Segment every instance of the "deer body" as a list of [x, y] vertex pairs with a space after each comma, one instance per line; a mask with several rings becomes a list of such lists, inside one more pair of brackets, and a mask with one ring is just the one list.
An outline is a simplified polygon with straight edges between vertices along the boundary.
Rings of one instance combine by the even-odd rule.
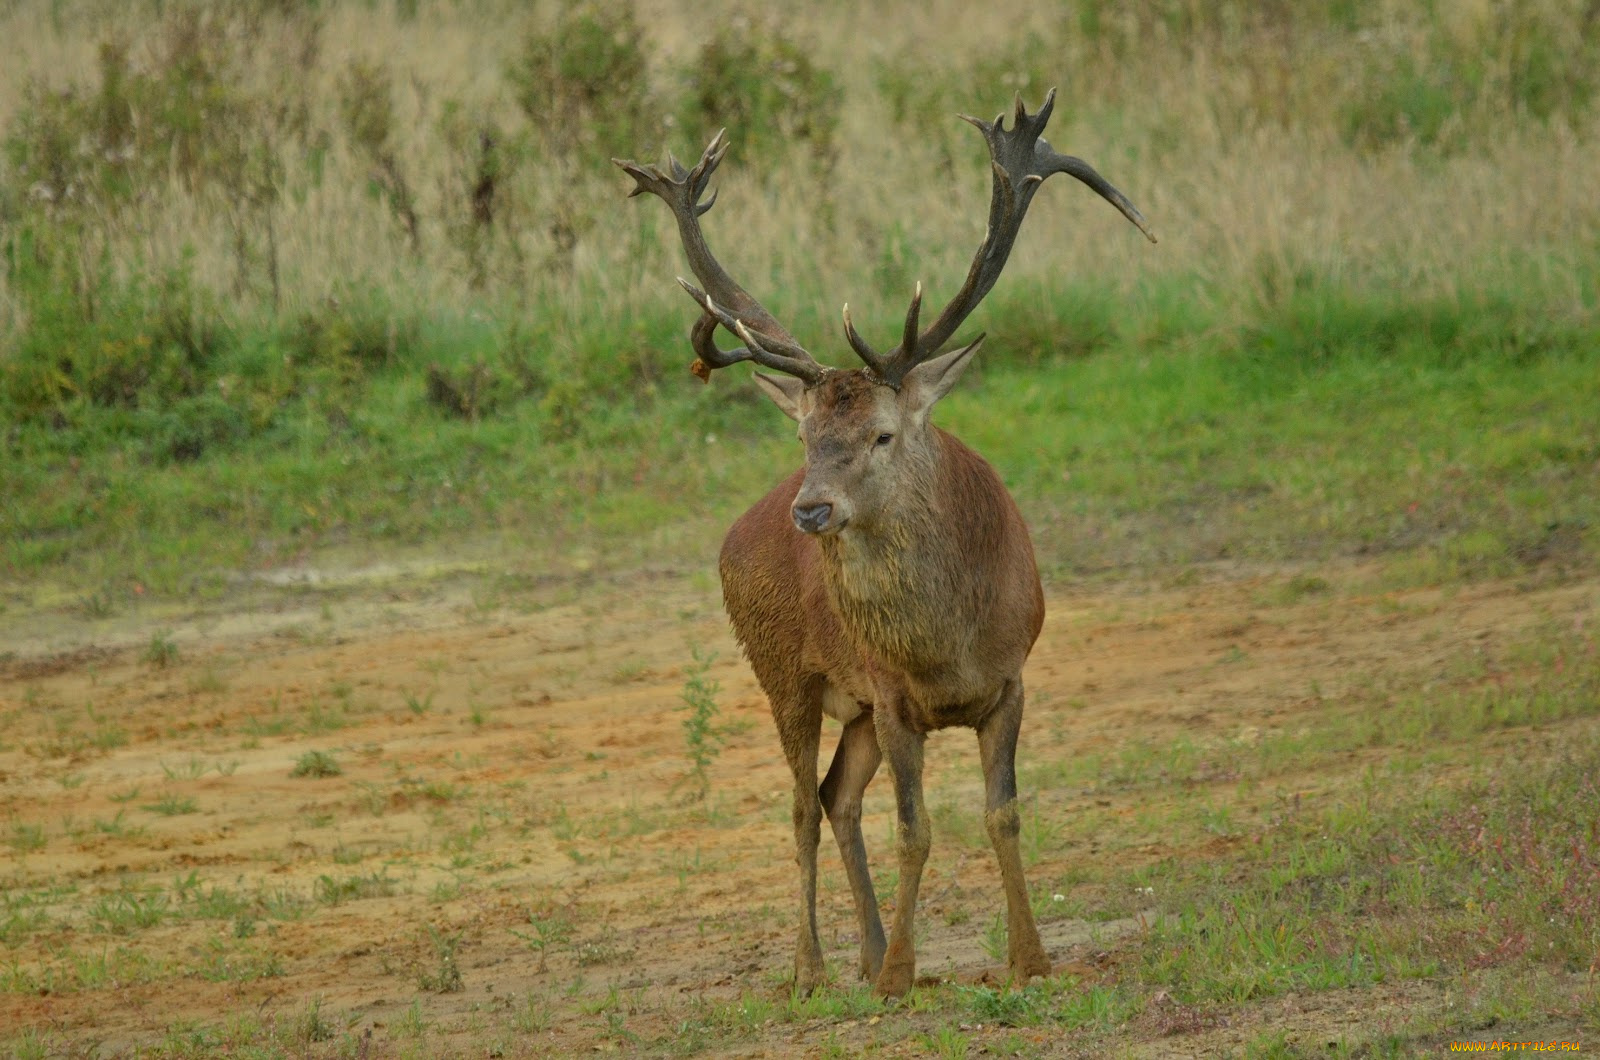
[[[910, 857], [919, 865], [927, 856], [928, 836], [920, 789], [921, 739], [927, 732], [955, 725], [981, 729], [1014, 703], [1014, 715], [997, 719], [1002, 729], [1020, 724], [1021, 696], [1007, 697], [1042, 624], [1044, 608], [1031, 545], [1021, 515], [991, 467], [953, 436], [933, 428], [935, 455], [900, 512], [886, 513], [873, 528], [818, 539], [795, 528], [790, 511], [806, 477], [804, 469], [789, 477], [733, 525], [723, 545], [720, 565], [725, 603], [734, 631], [769, 698], [795, 780], [794, 824], [802, 868], [805, 909], [797, 951], [796, 984], [810, 990], [824, 974], [814, 912], [815, 856], [824, 811], [832, 824], [857, 901], [863, 976], [882, 979], [886, 947], [860, 834], [860, 797], [888, 743], [898, 789], [916, 783], [911, 802], [900, 815]], [[1011, 965], [1025, 976], [1049, 971], [1023, 890], [1023, 903], [1011, 911], [1022, 953]], [[847, 724], [822, 789], [815, 779], [822, 716]], [[881, 983], [887, 993], [908, 989], [914, 970], [909, 941], [900, 947], [899, 974]], [[903, 874], [913, 892], [898, 903], [895, 937], [912, 938], [915, 880]], [[1015, 800], [1014, 777], [1007, 777], [1000, 802]], [[861, 738], [863, 726], [873, 726], [872, 741]]]
[[[872, 708], [874, 680], [898, 679], [907, 694], [905, 725], [923, 733], [955, 725], [973, 725], [1001, 685], [1016, 676], [1043, 623], [1044, 605], [1031, 545], [1019, 511], [990, 466], [955, 437], [935, 428], [942, 457], [931, 470], [927, 508], [916, 507], [874, 532], [845, 532], [823, 540], [795, 528], [789, 513], [805, 476], [804, 468], [785, 480], [734, 524], [724, 542], [720, 563], [725, 603], [737, 638], [758, 672], [793, 688], [817, 677], [867, 711]], [[944, 520], [945, 512], [963, 512], [970, 519]], [[823, 712], [848, 723], [837, 709]]]
[[[915, 981], [914, 918], [921, 875], [932, 842], [921, 782], [926, 734], [955, 725], [976, 730], [985, 780], [985, 823], [1000, 865], [1008, 909], [1008, 967], [1018, 980], [1049, 971], [1022, 876], [1014, 759], [1023, 711], [1022, 666], [1043, 624], [1044, 602], [1031, 543], [1021, 514], [991, 466], [957, 439], [929, 422], [931, 407], [953, 387], [983, 339], [947, 353], [940, 349], [999, 277], [1032, 195], [1047, 176], [1064, 171], [1087, 183], [1143, 230], [1143, 219], [1125, 198], [1082, 161], [1057, 154], [1040, 138], [1054, 93], [1034, 116], [1017, 103], [1013, 127], [970, 119], [984, 134], [995, 163], [989, 229], [960, 292], [932, 325], [919, 331], [921, 287], [911, 301], [900, 346], [881, 356], [859, 337], [845, 312], [846, 338], [867, 367], [847, 372], [819, 365], [711, 256], [698, 222], [712, 202], [700, 200], [726, 147], [720, 132], [693, 171], [620, 162], [638, 184], [670, 205], [701, 290], [680, 280], [704, 311], [691, 332], [698, 376], [749, 359], [783, 375], [755, 375], [764, 392], [797, 424], [807, 463], [738, 519], [725, 538], [720, 559], [724, 599], [734, 630], [768, 699], [794, 783], [792, 806], [802, 910], [795, 960], [795, 987], [812, 990], [825, 976], [816, 920], [817, 853], [824, 814], [839, 845], [861, 928], [860, 970], [883, 995], [902, 995]], [[862, 793], [886, 760], [894, 783], [899, 872], [894, 920], [885, 937], [859, 825]], [[839, 744], [819, 786], [817, 767], [823, 716], [843, 723]], [[723, 351], [712, 341], [719, 326], [744, 341], [744, 351]]]
[[[1032, 546], [1019, 510], [991, 466], [957, 439], [926, 421], [927, 382], [914, 376], [897, 391], [862, 373], [837, 373], [783, 406], [800, 421], [808, 464], [757, 503], [727, 534], [720, 560], [724, 599], [734, 630], [768, 698], [795, 781], [793, 819], [802, 872], [802, 919], [796, 959], [796, 984], [810, 990], [824, 973], [814, 911], [816, 851], [824, 812], [832, 825], [855, 896], [862, 943], [860, 970], [886, 993], [903, 993], [913, 981], [915, 893], [931, 841], [921, 784], [923, 740], [928, 732], [954, 726], [971, 727], [998, 752], [985, 757], [988, 819], [1007, 883], [1013, 972], [1023, 977], [1049, 971], [1029, 905], [1017, 845], [1013, 748], [1022, 718], [1021, 669], [1042, 625], [1044, 606]], [[883, 756], [888, 758], [898, 795], [902, 872], [894, 926], [885, 942], [860, 834], [860, 798]], [[824, 714], [847, 724], [826, 779], [817, 787], [817, 753]], [[828, 506], [830, 533], [802, 531], [794, 512]], [[958, 362], [933, 365], [942, 394], [971, 351]]]

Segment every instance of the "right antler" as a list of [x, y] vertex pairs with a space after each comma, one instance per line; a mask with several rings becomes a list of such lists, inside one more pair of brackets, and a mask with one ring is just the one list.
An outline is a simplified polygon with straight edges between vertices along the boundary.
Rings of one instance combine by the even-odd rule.
[[1059, 172], [1075, 176], [1111, 203], [1152, 241], [1156, 240], [1139, 211], [1121, 193], [1081, 159], [1059, 154], [1040, 136], [1052, 112], [1055, 95], [1053, 88], [1035, 115], [1028, 114], [1019, 94], [1015, 102], [1012, 129], [1005, 129], [1003, 112], [993, 123], [961, 115], [983, 133], [992, 157], [993, 183], [987, 233], [972, 262], [964, 285], [928, 330], [917, 333], [922, 294], [919, 283], [906, 316], [902, 343], [885, 355], [879, 355], [855, 332], [846, 306], [844, 317], [846, 335], [853, 349], [883, 382], [897, 388], [910, 370], [937, 352], [991, 289], [1004, 268], [1034, 193], [1047, 177]]
[[[698, 218], [714, 205], [716, 194], [700, 203], [711, 176], [728, 150], [723, 129], [713, 138], [693, 170], [687, 170], [668, 153], [668, 174], [656, 165], [643, 166], [631, 161], [612, 159], [638, 183], [630, 196], [648, 191], [662, 198], [673, 211], [691, 270], [704, 287], [703, 291], [679, 277], [679, 282], [702, 308], [702, 315], [691, 330], [691, 343], [699, 359], [690, 367], [702, 380], [708, 379], [710, 371], [747, 360], [801, 379], [813, 386], [829, 370], [817, 362], [767, 310], [730, 277], [708, 248]], [[724, 351], [716, 345], [713, 335], [720, 324], [746, 344], [744, 350]]]

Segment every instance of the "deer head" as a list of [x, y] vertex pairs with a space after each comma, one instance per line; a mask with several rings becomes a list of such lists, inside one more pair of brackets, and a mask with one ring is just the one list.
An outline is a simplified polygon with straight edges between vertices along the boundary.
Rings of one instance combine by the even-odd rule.
[[[854, 328], [847, 304], [843, 312], [845, 336], [865, 367], [844, 371], [819, 364], [761, 305], [728, 275], [707, 246], [698, 219], [715, 203], [715, 195], [700, 201], [728, 147], [724, 132], [717, 133], [692, 171], [669, 156], [666, 169], [613, 160], [637, 181], [631, 195], [649, 192], [662, 198], [672, 209], [692, 271], [703, 287], [678, 281], [703, 309], [689, 336], [698, 358], [690, 367], [704, 381], [713, 370], [747, 360], [780, 374], [756, 373], [757, 382], [778, 407], [797, 422], [806, 457], [806, 477], [791, 510], [796, 527], [809, 534], [835, 535], [851, 527], [868, 528], [906, 503], [919, 505], [927, 494], [919, 485], [936, 465], [938, 440], [929, 423], [929, 410], [954, 386], [984, 337], [948, 352], [939, 352], [995, 284], [1005, 265], [1034, 194], [1048, 176], [1065, 172], [1091, 187], [1155, 242], [1141, 213], [1082, 159], [1059, 154], [1040, 136], [1054, 107], [1054, 89], [1034, 115], [1016, 97], [1011, 128], [1005, 128], [1003, 112], [992, 122], [962, 115], [983, 133], [991, 154], [993, 179], [988, 228], [961, 289], [926, 330], [919, 327], [922, 291], [918, 283], [905, 319], [901, 343], [883, 355], [872, 348]], [[719, 326], [740, 340], [743, 349], [722, 350], [714, 340]]]

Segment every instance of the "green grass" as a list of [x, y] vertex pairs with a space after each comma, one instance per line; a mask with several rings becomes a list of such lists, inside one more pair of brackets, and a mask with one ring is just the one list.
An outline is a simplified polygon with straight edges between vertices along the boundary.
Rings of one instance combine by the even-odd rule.
[[1397, 794], [1334, 806], [1318, 816], [1271, 831], [1249, 858], [1212, 868], [1166, 861], [1149, 874], [1164, 910], [1141, 949], [1140, 981], [1148, 988], [1168, 989], [1183, 1004], [1236, 1005], [1287, 993], [1366, 987], [1498, 969], [1584, 974], [1600, 940], [1600, 877], [1594, 855], [1600, 797], [1594, 779], [1600, 745], [1590, 739], [1534, 770], [1499, 765], [1465, 788]]
[[199, 811], [197, 800], [192, 797], [171, 795], [165, 795], [153, 803], [145, 804], [144, 809], [165, 816], [177, 816], [195, 813]]
[[15, 853], [21, 854], [44, 849], [48, 841], [43, 826], [36, 823], [13, 821], [10, 826], [10, 834], [6, 841]]
[[89, 909], [89, 915], [97, 931], [115, 934], [128, 934], [136, 930], [157, 926], [170, 915], [168, 896], [158, 891], [141, 894], [137, 892], [124, 890], [103, 898]]
[[[1397, 583], [1428, 584], [1528, 570], [1593, 565], [1600, 502], [1586, 485], [1600, 453], [1600, 429], [1580, 398], [1593, 386], [1592, 329], [1587, 313], [1553, 318], [1531, 349], [1500, 299], [1430, 310], [1416, 323], [1386, 295], [1346, 295], [1332, 321], [1314, 292], [1242, 329], [1218, 329], [1196, 305], [1184, 335], [1158, 345], [1120, 336], [1089, 358], [1008, 356], [1008, 330], [1025, 331], [1040, 298], [999, 293], [988, 312], [992, 336], [980, 371], [941, 406], [938, 418], [997, 465], [1032, 522], [1046, 570], [1057, 574], [1230, 559], [1271, 561], [1370, 555], [1386, 560]], [[582, 394], [583, 415], [563, 434], [532, 399], [471, 423], [429, 409], [413, 362], [375, 371], [336, 417], [292, 400], [278, 413], [289, 422], [190, 463], [144, 462], [105, 440], [62, 451], [60, 435], [24, 428], [13, 435], [16, 505], [6, 508], [5, 562], [18, 576], [91, 590], [134, 584], [165, 592], [221, 592], [226, 569], [309, 548], [482, 538], [516, 544], [534, 566], [558, 571], [630, 566], [668, 550], [710, 557], [721, 527], [801, 459], [778, 415], [732, 372], [705, 388], [676, 370], [685, 312], [650, 318], [646, 340], [675, 367], [664, 379]], [[582, 337], [577, 355], [604, 360], [617, 338], [602, 328]], [[444, 320], [428, 357], [446, 356], [469, 340]], [[158, 636], [147, 656], [166, 660], [171, 647]], [[335, 709], [319, 725], [338, 727]]]
[[[1392, 308], [1377, 296], [1327, 334], [1293, 336], [1276, 347], [1253, 346], [1248, 336], [1229, 336], [1236, 346], [1199, 342], [1179, 349], [1109, 354], [1024, 375], [989, 371], [981, 391], [968, 386], [946, 402], [945, 420], [1002, 468], [1013, 491], [1032, 513], [1048, 566], [1077, 572], [1134, 563], [1191, 563], [1224, 558], [1274, 560], [1364, 555], [1411, 558], [1417, 583], [1511, 572], [1545, 561], [1593, 562], [1595, 509], [1581, 482], [1600, 449], [1593, 421], [1571, 398], [1593, 373], [1587, 338], [1576, 328], [1543, 354], [1528, 359], [1496, 351], [1492, 332], [1477, 346], [1424, 330], [1402, 342], [1375, 343], [1368, 333]], [[1457, 332], [1494, 329], [1493, 306], [1461, 311]]]
[[314, 901], [331, 906], [339, 905], [347, 901], [395, 895], [400, 882], [388, 876], [386, 868], [363, 875], [350, 875], [340, 878], [325, 874], [318, 877], [313, 886], [312, 890]]
[[329, 752], [317, 750], [304, 752], [298, 758], [290, 774], [292, 777], [325, 778], [341, 775], [343, 771], [336, 758]]

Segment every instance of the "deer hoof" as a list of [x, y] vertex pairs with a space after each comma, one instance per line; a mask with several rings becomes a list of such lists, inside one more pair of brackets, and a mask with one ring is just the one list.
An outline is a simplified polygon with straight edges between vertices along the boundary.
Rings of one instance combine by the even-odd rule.
[[1019, 985], [1024, 984], [1031, 978], [1035, 976], [1048, 976], [1052, 969], [1052, 962], [1042, 951], [1025, 955], [1011, 962], [1009, 970], [1013, 978]]
[[802, 997], [808, 997], [820, 987], [825, 980], [825, 971], [821, 965], [813, 966], [801, 965], [796, 968], [793, 990], [796, 995]]
[[870, 945], [864, 945], [861, 952], [860, 963], [860, 976], [863, 981], [875, 982], [883, 968], [885, 952], [883, 944], [879, 943], [876, 947]]
[[914, 967], [909, 963], [895, 965], [885, 964], [874, 985], [874, 995], [886, 998], [898, 998], [908, 992], [913, 983]]

